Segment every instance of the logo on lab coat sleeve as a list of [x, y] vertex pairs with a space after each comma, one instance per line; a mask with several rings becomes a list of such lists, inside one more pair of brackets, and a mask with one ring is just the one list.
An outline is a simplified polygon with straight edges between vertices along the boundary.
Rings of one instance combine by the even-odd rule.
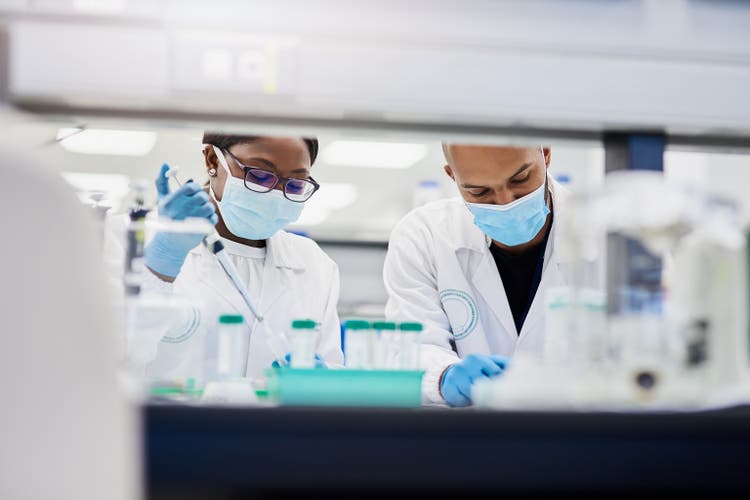
[[440, 292], [440, 299], [444, 309], [449, 319], [453, 332], [455, 340], [460, 340], [466, 337], [472, 333], [476, 327], [478, 320], [478, 309], [474, 300], [468, 293], [454, 289], [447, 289]]
[[201, 314], [197, 307], [192, 307], [187, 310], [185, 315], [179, 323], [171, 325], [161, 340], [162, 342], [175, 344], [184, 342], [193, 336], [197, 330], [200, 324]]

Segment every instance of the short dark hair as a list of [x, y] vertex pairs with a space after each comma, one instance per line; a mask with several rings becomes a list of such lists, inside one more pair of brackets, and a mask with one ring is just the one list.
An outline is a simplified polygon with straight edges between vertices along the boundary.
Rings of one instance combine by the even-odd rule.
[[[210, 144], [222, 149], [227, 149], [237, 144], [249, 143], [264, 137], [265, 136], [237, 135], [227, 134], [212, 132], [204, 132], [202, 142], [204, 144]], [[303, 137], [302, 139], [307, 146], [311, 161], [311, 165], [313, 165], [317, 157], [319, 146], [317, 138], [307, 138]]]

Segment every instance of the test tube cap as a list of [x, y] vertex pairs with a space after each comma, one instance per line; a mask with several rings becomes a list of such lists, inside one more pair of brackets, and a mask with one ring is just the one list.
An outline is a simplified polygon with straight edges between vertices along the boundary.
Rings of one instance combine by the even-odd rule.
[[317, 323], [313, 320], [309, 319], [303, 320], [293, 320], [291, 325], [293, 329], [314, 329], [317, 327]]
[[345, 328], [348, 330], [365, 330], [370, 328], [371, 326], [370, 322], [366, 320], [347, 320], [345, 323]]
[[372, 328], [376, 330], [396, 330], [396, 326], [397, 326], [395, 322], [381, 321], [377, 321], [372, 323]]
[[219, 316], [219, 323], [224, 324], [239, 324], [243, 323], [244, 319], [242, 315], [234, 314], [223, 314]]
[[399, 324], [399, 329], [402, 331], [420, 332], [423, 330], [423, 326], [421, 323], [417, 322], [403, 322]]

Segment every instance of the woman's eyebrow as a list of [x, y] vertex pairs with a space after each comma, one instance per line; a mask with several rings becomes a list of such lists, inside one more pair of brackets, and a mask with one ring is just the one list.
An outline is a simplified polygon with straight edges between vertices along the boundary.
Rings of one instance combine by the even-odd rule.
[[241, 160], [243, 164], [245, 164], [251, 162], [255, 162], [260, 163], [270, 168], [275, 169], [276, 169], [276, 165], [272, 162], [271, 161], [264, 158], [257, 157], [253, 157], [246, 160]]

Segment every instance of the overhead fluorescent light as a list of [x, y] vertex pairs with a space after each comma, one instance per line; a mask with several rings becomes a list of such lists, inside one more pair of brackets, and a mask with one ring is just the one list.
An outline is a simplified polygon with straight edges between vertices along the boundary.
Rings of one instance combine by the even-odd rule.
[[386, 168], [402, 169], [411, 167], [423, 159], [426, 155], [428, 150], [426, 144], [390, 142], [379, 142], [344, 140], [336, 140], [325, 147], [321, 156], [322, 160], [327, 164], [344, 166]]
[[81, 12], [101, 14], [110, 14], [123, 12], [125, 9], [125, 0], [73, 0], [73, 9]]
[[156, 133], [151, 131], [103, 129], [60, 128], [57, 134], [57, 139], [66, 151], [84, 154], [103, 155], [143, 156], [149, 153], [153, 148], [156, 142]]

